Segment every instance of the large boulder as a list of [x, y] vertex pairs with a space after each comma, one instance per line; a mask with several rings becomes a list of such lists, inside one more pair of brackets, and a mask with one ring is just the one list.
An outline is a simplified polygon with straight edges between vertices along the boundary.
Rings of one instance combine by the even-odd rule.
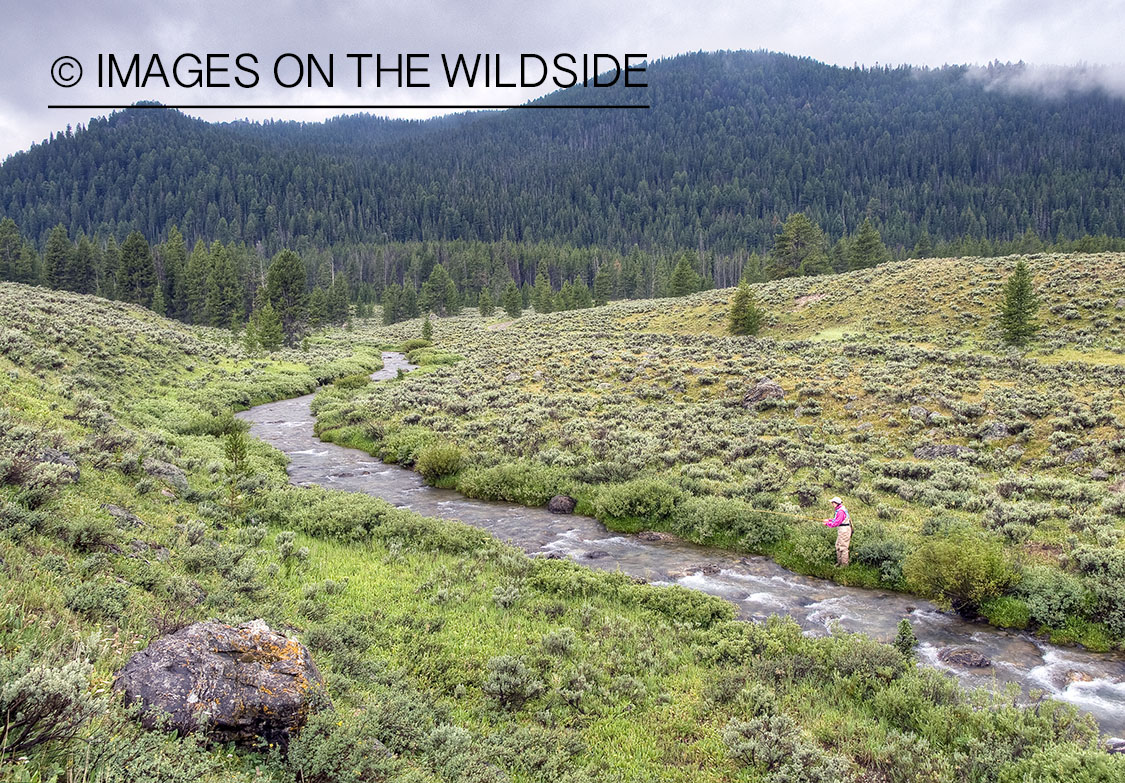
[[[154, 640], [146, 649], [133, 654], [117, 675], [113, 689], [124, 693], [126, 704], [141, 703], [142, 722], [149, 728], [160, 726], [183, 733], [202, 730], [213, 740], [251, 745], [261, 740], [285, 746], [304, 724], [318, 693], [323, 693], [323, 679], [304, 645], [273, 631], [260, 619], [234, 627], [213, 621], [197, 623]], [[166, 712], [169, 721], [161, 721]]]
[[782, 399], [785, 393], [780, 384], [768, 377], [764, 377], [748, 390], [743, 399], [743, 407], [750, 408], [765, 400], [774, 399]]
[[550, 499], [547, 507], [550, 512], [556, 514], [572, 514], [576, 506], [576, 500], [570, 496], [564, 495], [556, 495]]

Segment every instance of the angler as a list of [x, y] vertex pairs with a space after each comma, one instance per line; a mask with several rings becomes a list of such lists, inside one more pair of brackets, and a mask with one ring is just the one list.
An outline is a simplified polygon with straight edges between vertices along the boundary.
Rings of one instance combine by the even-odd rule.
[[851, 523], [850, 515], [840, 497], [832, 497], [831, 502], [835, 508], [834, 517], [822, 521], [828, 527], [837, 527], [837, 536], [835, 546], [838, 567], [846, 567], [849, 563], [849, 547], [853, 529]]

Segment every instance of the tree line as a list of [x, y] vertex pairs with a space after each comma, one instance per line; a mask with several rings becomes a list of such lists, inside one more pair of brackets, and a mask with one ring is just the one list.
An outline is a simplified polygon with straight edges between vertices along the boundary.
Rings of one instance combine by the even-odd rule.
[[[190, 251], [178, 227], [172, 227], [166, 240], [154, 244], [134, 230], [123, 241], [80, 233], [74, 240], [61, 223], [50, 231], [42, 249], [23, 236], [12, 218], [0, 219], [0, 279], [39, 285], [136, 303], [186, 323], [237, 329], [247, 326], [268, 333], [273, 346], [278, 328], [288, 342], [319, 326], [344, 323], [351, 317], [380, 316], [387, 324], [424, 315], [455, 316], [465, 307], [476, 307], [487, 316], [498, 306], [514, 317], [529, 308], [541, 313], [586, 308], [613, 300], [685, 295], [702, 290], [793, 276], [829, 274], [873, 266], [904, 254], [890, 252], [871, 218], [863, 221], [855, 233], [830, 243], [825, 231], [802, 212], [787, 217], [768, 252], [724, 255], [690, 250], [656, 253], [632, 249], [628, 253], [546, 244], [451, 242], [355, 244], [303, 252], [281, 250], [271, 256], [243, 243], [197, 240]], [[1125, 250], [1125, 240], [1094, 236], [1050, 246], [1031, 234], [1003, 244], [969, 238], [956, 243], [917, 243], [912, 256], [1004, 255], [1052, 250], [1071, 251]]]

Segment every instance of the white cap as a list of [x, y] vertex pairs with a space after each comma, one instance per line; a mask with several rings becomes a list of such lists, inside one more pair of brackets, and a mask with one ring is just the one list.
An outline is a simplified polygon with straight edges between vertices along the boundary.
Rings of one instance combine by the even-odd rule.
[[832, 498], [830, 502], [834, 504], [841, 505], [842, 505], [842, 499], [837, 496]]

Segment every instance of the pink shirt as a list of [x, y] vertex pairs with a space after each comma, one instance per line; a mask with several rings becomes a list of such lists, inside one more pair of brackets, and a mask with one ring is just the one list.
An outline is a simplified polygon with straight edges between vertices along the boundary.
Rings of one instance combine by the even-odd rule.
[[843, 524], [850, 524], [850, 521], [848, 513], [845, 507], [842, 504], [837, 507], [834, 517], [826, 522], [825, 525], [829, 527], [837, 527]]

